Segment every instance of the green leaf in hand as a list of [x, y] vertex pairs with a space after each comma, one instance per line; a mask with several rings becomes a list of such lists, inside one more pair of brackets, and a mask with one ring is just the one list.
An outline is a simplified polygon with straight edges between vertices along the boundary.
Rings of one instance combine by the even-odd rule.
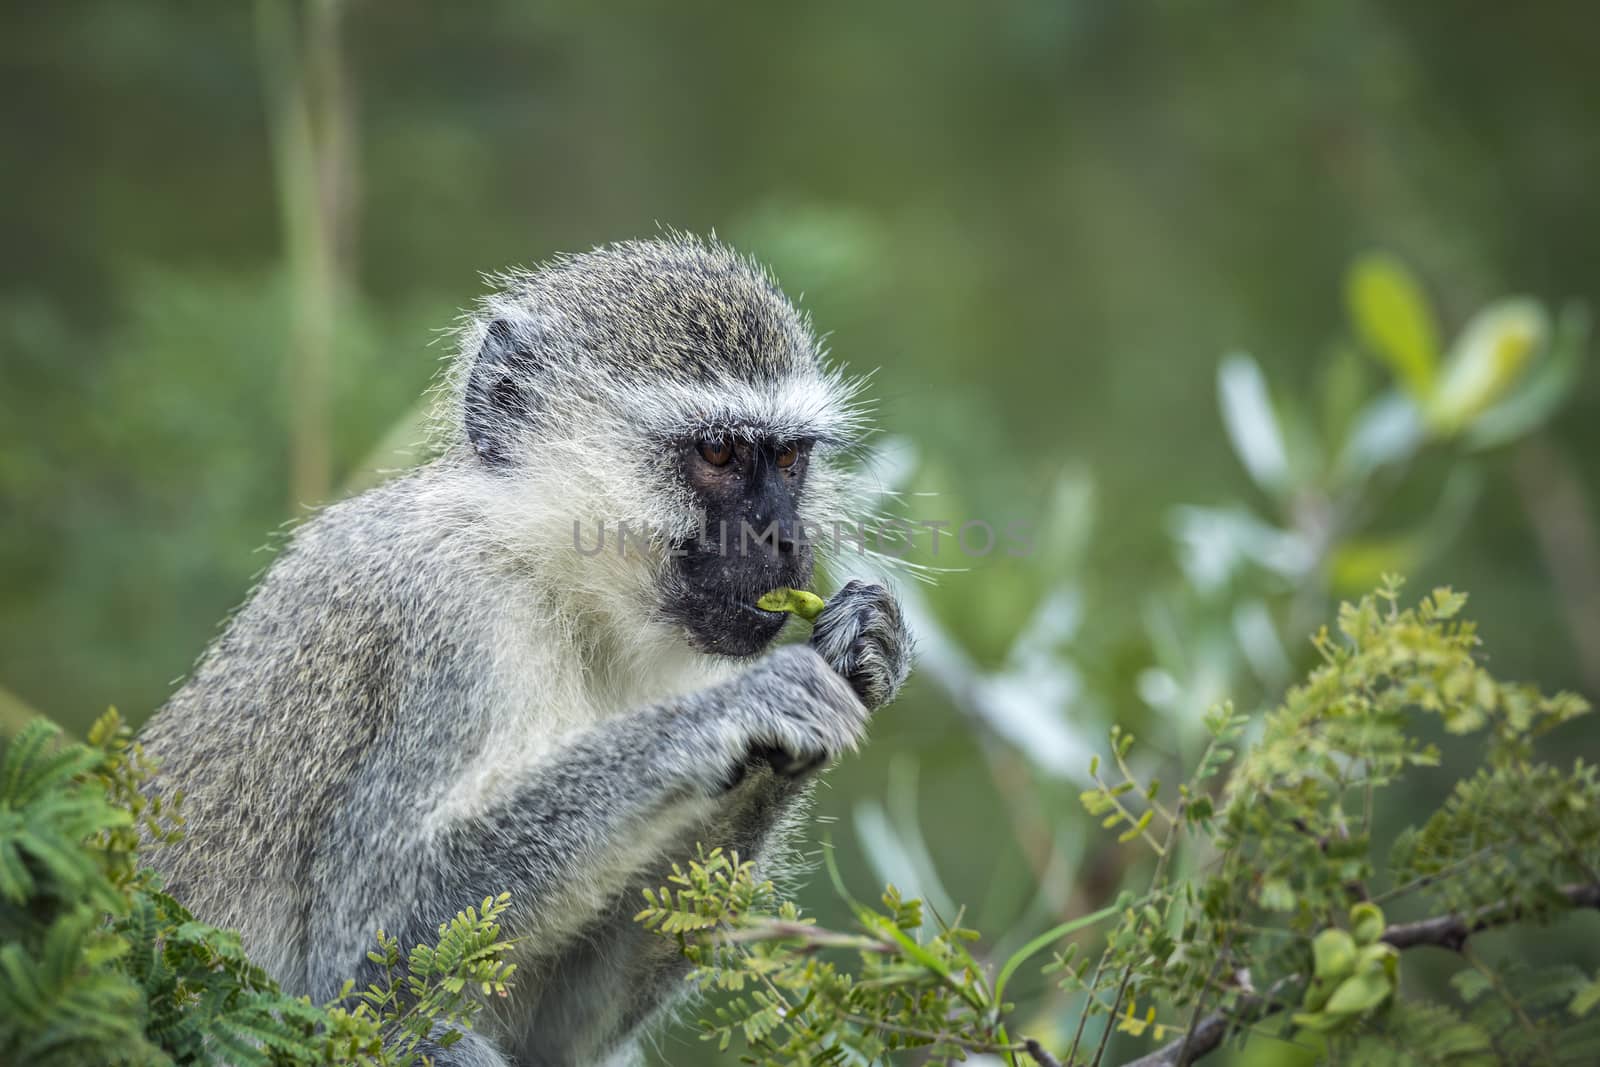
[[787, 587], [779, 587], [764, 594], [757, 600], [756, 606], [764, 611], [793, 613], [809, 622], [814, 622], [825, 606], [825, 601], [813, 593], [803, 590], [798, 590]]

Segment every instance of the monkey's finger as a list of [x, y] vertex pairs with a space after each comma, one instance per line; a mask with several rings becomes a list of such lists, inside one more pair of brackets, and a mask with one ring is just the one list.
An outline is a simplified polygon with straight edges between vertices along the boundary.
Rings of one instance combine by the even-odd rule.
[[803, 777], [820, 769], [829, 762], [829, 754], [820, 752], [807, 756], [795, 756], [785, 752], [786, 760], [780, 764], [773, 764], [774, 772], [782, 777], [794, 779]]
[[763, 745], [751, 750], [750, 762], [765, 762], [779, 777], [798, 778], [821, 768], [829, 759], [825, 752], [799, 754], [793, 753], [779, 746]]

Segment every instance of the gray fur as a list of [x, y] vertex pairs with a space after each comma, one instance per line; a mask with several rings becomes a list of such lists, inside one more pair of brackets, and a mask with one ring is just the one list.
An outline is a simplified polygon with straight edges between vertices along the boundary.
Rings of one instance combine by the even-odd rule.
[[828, 608], [816, 621], [810, 643], [845, 677], [862, 701], [874, 708], [892, 700], [910, 673], [914, 651], [897, 601], [882, 586], [851, 579], [829, 600]]
[[696, 501], [663, 457], [667, 442], [705, 431], [819, 442], [803, 495], [808, 516], [827, 517], [851, 501], [850, 483], [833, 458], [859, 428], [851, 384], [823, 368], [810, 330], [766, 275], [722, 246], [679, 237], [604, 248], [513, 277], [465, 325], [435, 461], [310, 519], [143, 737], [162, 769], [153, 789], [186, 791], [187, 837], [150, 854], [174, 893], [202, 919], [240, 930], [246, 948], [291, 991], [328, 999], [346, 976], [371, 981], [365, 955], [379, 926], [410, 944], [434, 939], [437, 924], [484, 897], [509, 889], [519, 971], [512, 997], [494, 1004], [481, 1032], [435, 1056], [453, 1067], [627, 1063], [643, 1026], [670, 1000], [682, 968], [667, 944], [632, 923], [640, 892], [700, 844], [731, 847], [777, 870], [815, 779], [805, 773], [861, 743], [871, 710], [893, 698], [908, 671], [910, 643], [894, 599], [883, 587], [850, 583], [819, 617], [813, 640], [741, 661], [696, 652], [659, 603], [673, 576], [664, 551], [584, 557], [571, 550], [571, 520], [598, 517], [671, 532], [693, 526]]

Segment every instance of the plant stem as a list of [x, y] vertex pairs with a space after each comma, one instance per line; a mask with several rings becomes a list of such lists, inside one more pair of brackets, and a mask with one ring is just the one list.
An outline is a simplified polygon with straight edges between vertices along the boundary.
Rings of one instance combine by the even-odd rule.
[[[1247, 995], [1230, 1011], [1216, 1011], [1200, 1020], [1185, 1036], [1123, 1066], [1128, 1067], [1186, 1067], [1219, 1047], [1231, 1029], [1241, 1022], [1255, 1020], [1285, 1009], [1289, 1005], [1277, 999], [1277, 993], [1299, 977], [1288, 976], [1263, 995]], [[1470, 934], [1512, 923], [1522, 916], [1522, 910], [1506, 901], [1477, 910], [1470, 919], [1452, 915], [1388, 926], [1381, 937], [1383, 941], [1401, 950], [1427, 945], [1462, 952]], [[1560, 892], [1574, 908], [1600, 909], [1600, 883], [1565, 886]]]

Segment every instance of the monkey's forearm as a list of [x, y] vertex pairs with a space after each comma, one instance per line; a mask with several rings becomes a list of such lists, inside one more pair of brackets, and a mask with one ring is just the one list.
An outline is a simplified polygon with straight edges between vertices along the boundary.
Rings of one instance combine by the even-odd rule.
[[708, 766], [715, 766], [721, 740], [713, 729], [688, 719], [692, 700], [642, 710], [592, 730], [525, 773], [522, 782], [489, 807], [419, 835], [415, 822], [397, 815], [407, 810], [404, 797], [392, 797], [375, 825], [370, 811], [343, 817], [353, 827], [342, 835], [347, 856], [355, 840], [379, 845], [376, 853], [337, 866], [320, 882], [307, 945], [309, 991], [316, 997], [329, 997], [353, 970], [360, 986], [372, 968], [364, 958], [373, 927], [387, 927], [406, 945], [432, 941], [439, 921], [500, 891], [513, 894], [513, 930], [543, 954], [562, 945], [633, 872], [661, 831], [679, 829], [709, 804], [709, 792], [692, 772], [692, 762], [680, 750], [696, 751]]
[[621, 1037], [631, 1032], [657, 1009], [688, 965], [673, 943], [645, 929], [632, 919], [642, 904], [641, 890], [662, 885], [673, 864], [693, 856], [697, 844], [737, 851], [741, 858], [755, 860], [765, 873], [769, 861], [783, 859], [769, 855], [774, 836], [803, 807], [814, 780], [788, 778], [758, 764], [734, 787], [715, 799], [711, 816], [697, 820], [664, 845], [648, 869], [623, 885], [599, 915], [565, 943], [560, 952], [535, 966], [550, 979], [542, 987], [526, 1029], [533, 1047], [548, 1050], [550, 1036], [582, 1017], [585, 1030]]
[[648, 708], [591, 731], [557, 752], [549, 762], [533, 770], [507, 798], [480, 817], [455, 822], [436, 840], [441, 878], [459, 884], [466, 900], [493, 889], [509, 889], [536, 914], [543, 912], [542, 901], [575, 879], [589, 879], [600, 873], [593, 866], [625, 866], [673, 821], [670, 809], [682, 808], [686, 820], [715, 793], [714, 770], [734, 758], [735, 739], [718, 735], [713, 708], [710, 723], [696, 722], [692, 702]]
[[[691, 696], [656, 705], [590, 729], [529, 774], [503, 801], [481, 816], [455, 822], [432, 841], [433, 862], [419, 890], [436, 905], [427, 915], [446, 914], [493, 891], [511, 890], [535, 928], [571, 926], [599, 893], [614, 893], [696, 825], [708, 823], [733, 797], [729, 792], [753, 752], [776, 748], [791, 754], [797, 763], [837, 754], [856, 742], [847, 723], [864, 724], [866, 714], [846, 683], [809, 649], [795, 646], [770, 655], [740, 677]], [[785, 783], [768, 783], [768, 794], [755, 799], [736, 789], [743, 804], [756, 814], [786, 793]]]

